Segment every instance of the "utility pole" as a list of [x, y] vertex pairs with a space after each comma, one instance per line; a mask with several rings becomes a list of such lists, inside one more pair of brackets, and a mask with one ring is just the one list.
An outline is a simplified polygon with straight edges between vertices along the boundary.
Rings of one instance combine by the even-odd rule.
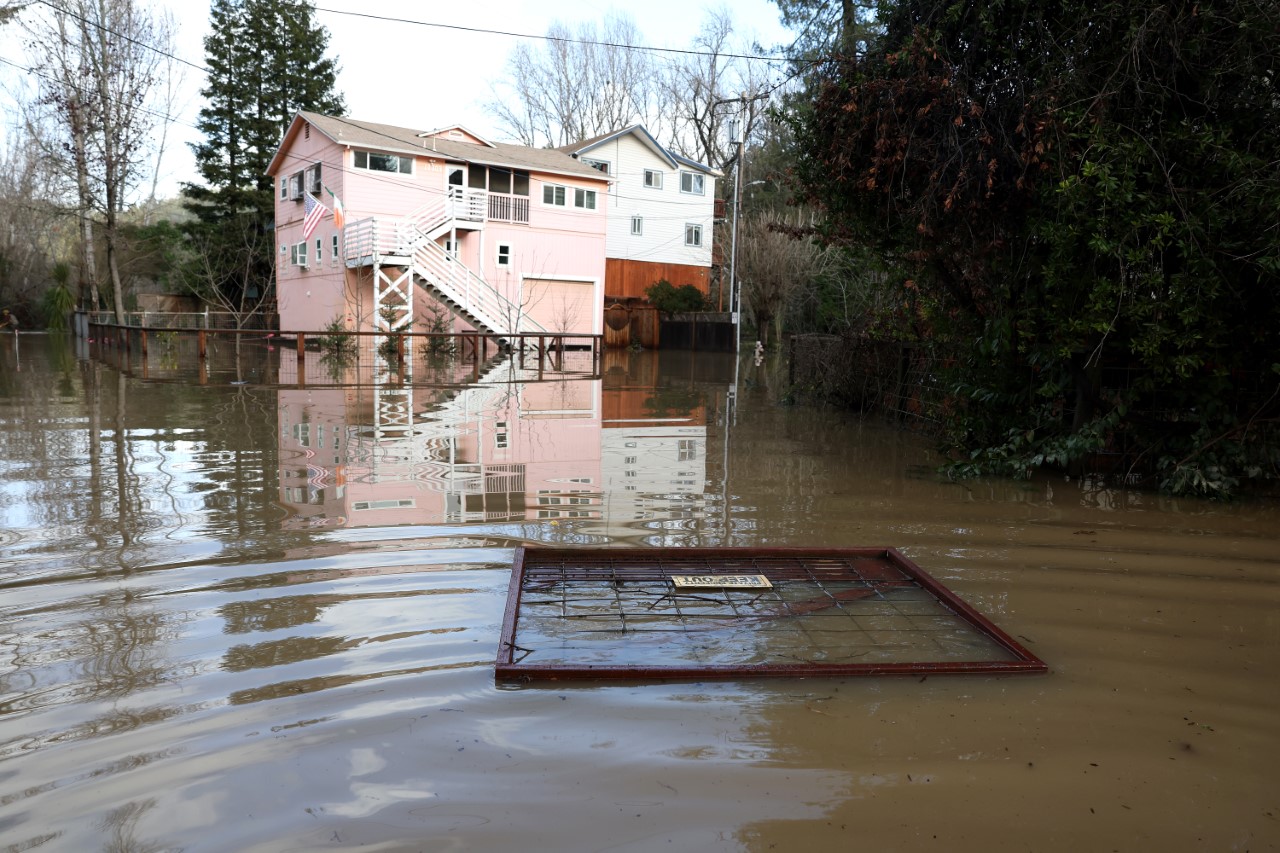
[[740, 352], [741, 322], [740, 288], [736, 271], [736, 258], [737, 236], [741, 195], [744, 142], [743, 138], [746, 122], [746, 98], [744, 93], [739, 99], [742, 106], [742, 116], [731, 124], [737, 150], [734, 169], [733, 216], [731, 227], [730, 283], [731, 293], [730, 305], [735, 329], [735, 354]]

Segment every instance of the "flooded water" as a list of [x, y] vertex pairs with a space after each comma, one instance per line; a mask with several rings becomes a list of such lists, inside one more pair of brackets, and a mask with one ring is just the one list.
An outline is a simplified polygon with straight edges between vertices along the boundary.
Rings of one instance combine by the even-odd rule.
[[[1280, 847], [1280, 512], [1274, 503], [1215, 504], [1130, 493], [1063, 479], [950, 483], [936, 477], [929, 442], [840, 413], [777, 406], [764, 373], [745, 368], [733, 399], [733, 363], [715, 355], [609, 353], [595, 379], [589, 355], [540, 364], [417, 362], [407, 374], [342, 370], [253, 343], [236, 360], [224, 343], [201, 371], [181, 342], [154, 343], [144, 368], [137, 354], [90, 359], [60, 339], [0, 339], [0, 849], [73, 851], [504, 850], [610, 851], [855, 849], [881, 851], [1269, 850]], [[741, 680], [714, 683], [495, 684], [494, 665], [515, 546], [895, 546], [1050, 664], [1049, 675]]]

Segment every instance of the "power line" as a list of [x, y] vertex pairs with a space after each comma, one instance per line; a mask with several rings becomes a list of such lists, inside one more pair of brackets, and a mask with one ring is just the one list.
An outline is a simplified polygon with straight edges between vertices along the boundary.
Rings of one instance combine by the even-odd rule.
[[199, 65], [148, 43], [111, 29], [99, 22], [87, 19], [75, 12], [61, 7], [48, 0], [36, 0], [41, 4], [59, 13], [75, 18], [83, 23], [91, 25], [109, 34], [125, 40], [206, 74], [210, 74], [211, 70], [205, 66]]
[[802, 58], [753, 54], [721, 53], [710, 51], [637, 45], [580, 38], [532, 34], [486, 28], [376, 15], [368, 13], [345, 11], [315, 6], [316, 11], [332, 14], [398, 24], [406, 24], [486, 35], [493, 35], [531, 40], [539, 40], [570, 44], [580, 44], [656, 53], [776, 62], [812, 62]]

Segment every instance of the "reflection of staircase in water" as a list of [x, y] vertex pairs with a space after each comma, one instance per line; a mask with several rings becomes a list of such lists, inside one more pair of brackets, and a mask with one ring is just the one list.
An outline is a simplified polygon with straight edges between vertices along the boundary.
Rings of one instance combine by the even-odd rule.
[[500, 520], [515, 517], [525, 517], [525, 464], [500, 464], [458, 460], [460, 439], [475, 434], [477, 447], [483, 447], [483, 436], [506, 414], [505, 409], [520, 382], [538, 378], [537, 368], [520, 368], [509, 353], [492, 360], [471, 383], [448, 389], [429, 389], [436, 397], [417, 411], [414, 385], [376, 385], [372, 426], [360, 430], [352, 443], [353, 469], [366, 471], [351, 478], [368, 483], [414, 482], [426, 490], [445, 493], [446, 521]]

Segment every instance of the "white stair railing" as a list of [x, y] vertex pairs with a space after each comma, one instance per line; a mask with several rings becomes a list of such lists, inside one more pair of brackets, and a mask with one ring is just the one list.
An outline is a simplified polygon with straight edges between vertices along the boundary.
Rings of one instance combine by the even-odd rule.
[[493, 334], [508, 335], [522, 332], [530, 334], [547, 334], [548, 330], [525, 313], [522, 308], [504, 296], [481, 277], [447, 252], [443, 247], [433, 241], [425, 241], [418, 246], [413, 255], [413, 271], [443, 296], [452, 302], [470, 320]]
[[345, 255], [349, 266], [372, 263], [382, 258], [411, 256], [412, 272], [452, 304], [452, 308], [471, 323], [492, 334], [549, 334], [548, 330], [436, 242], [436, 238], [454, 226], [455, 220], [485, 222], [489, 198], [485, 191], [450, 186], [448, 193], [416, 209], [402, 219], [390, 220], [371, 217], [349, 223], [344, 230]]

